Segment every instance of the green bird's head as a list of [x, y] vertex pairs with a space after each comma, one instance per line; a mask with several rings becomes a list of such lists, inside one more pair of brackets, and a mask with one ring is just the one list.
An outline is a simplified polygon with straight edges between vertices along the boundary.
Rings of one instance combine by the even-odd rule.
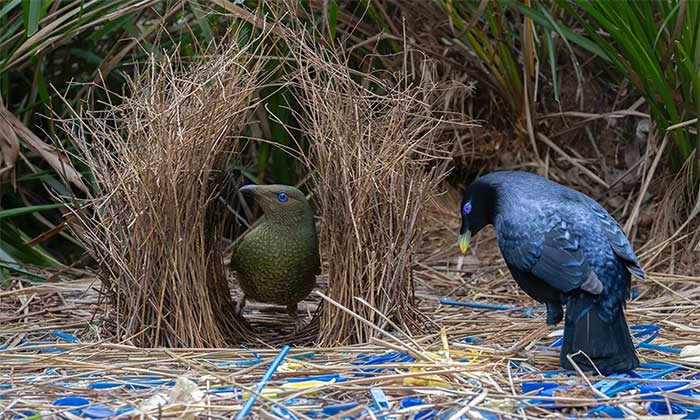
[[298, 223], [304, 221], [310, 217], [313, 222], [313, 212], [310, 205], [305, 196], [300, 190], [292, 186], [277, 184], [271, 185], [245, 185], [238, 190], [245, 195], [254, 197], [254, 198], [263, 211], [266, 219], [287, 224], [290, 223]]

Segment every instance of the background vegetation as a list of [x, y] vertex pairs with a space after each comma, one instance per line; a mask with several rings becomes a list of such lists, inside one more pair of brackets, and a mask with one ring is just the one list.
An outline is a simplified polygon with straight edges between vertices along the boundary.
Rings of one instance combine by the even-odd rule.
[[[178, 52], [183, 62], [200, 55], [205, 46], [231, 29], [263, 23], [271, 7], [280, 7], [305, 22], [309, 35], [347, 59], [349, 68], [390, 80], [392, 72], [426, 56], [436, 63], [438, 80], [453, 84], [440, 103], [444, 109], [479, 120], [482, 126], [452, 131], [454, 141], [452, 183], [459, 186], [480, 172], [497, 168], [521, 168], [537, 171], [591, 194], [616, 215], [634, 238], [647, 267], [691, 271], [696, 266], [692, 252], [676, 253], [697, 248], [697, 167], [700, 43], [700, 3], [689, 1], [634, 1], [442, 0], [418, 2], [406, 0], [312, 0], [299, 2], [210, 0], [126, 0], [104, 1], [12, 0], [0, 2], [0, 279], [6, 287], [11, 272], [34, 282], [47, 279], [39, 268], [86, 264], [83, 251], [67, 230], [58, 196], [81, 196], [94, 187], [92, 171], [70, 157], [73, 152], [54, 122], [81, 108], [96, 110], [121, 98], [106, 91], [129, 93], [127, 81], [134, 77], [135, 65], [150, 56]], [[243, 165], [232, 165], [231, 172], [257, 182], [295, 184], [307, 176], [284, 149], [305, 147], [304, 136], [298, 130], [297, 107], [288, 91], [273, 83], [285, 74], [284, 60], [294, 59], [283, 44], [268, 40], [271, 58], [265, 66], [272, 85], [257, 94], [262, 103], [255, 113], [257, 121], [248, 128], [251, 141], [241, 153]]]

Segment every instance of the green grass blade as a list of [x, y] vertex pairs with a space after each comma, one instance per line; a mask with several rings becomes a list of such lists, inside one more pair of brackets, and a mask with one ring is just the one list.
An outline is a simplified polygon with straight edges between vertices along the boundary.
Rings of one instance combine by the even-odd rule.
[[8, 2], [1, 8], [0, 9], [0, 18], [2, 18], [8, 15], [11, 9], [12, 10], [13, 9], [23, 1], [21, 0], [12, 0]]
[[327, 15], [328, 28], [331, 41], [334, 41], [336, 36], [337, 26], [338, 5], [336, 0], [330, 0], [328, 4], [328, 17]]
[[550, 68], [554, 93], [554, 97], [557, 102], [560, 102], [559, 95], [559, 89], [557, 73], [556, 58], [556, 54], [553, 39], [550, 30], [545, 30], [544, 32], [549, 61], [550, 63]]
[[39, 24], [40, 18], [41, 20], [42, 2], [39, 0], [23, 0], [23, 14], [25, 26], [26, 36], [29, 37], [34, 34], [38, 30]]
[[0, 219], [19, 216], [47, 210], [50, 210], [65, 207], [63, 204], [48, 204], [44, 205], [30, 206], [25, 207], [15, 208], [3, 210], [0, 210]]

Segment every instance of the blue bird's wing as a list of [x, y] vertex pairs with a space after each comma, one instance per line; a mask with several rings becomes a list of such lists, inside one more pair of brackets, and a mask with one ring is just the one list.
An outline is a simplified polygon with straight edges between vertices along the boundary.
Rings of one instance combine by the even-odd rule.
[[553, 225], [546, 227], [531, 226], [526, 235], [502, 235], [503, 243], [501, 248], [507, 263], [518, 269], [529, 273], [554, 288], [564, 293], [580, 288], [595, 294], [602, 292], [602, 285], [586, 261], [580, 249], [579, 241], [571, 232], [568, 225], [562, 221], [558, 221]]
[[636, 277], [641, 279], [645, 279], [646, 275], [639, 262], [630, 243], [621, 227], [613, 217], [604, 209], [596, 203], [592, 207], [592, 211], [598, 218], [606, 234], [609, 243], [613, 251], [625, 264], [628, 270]]

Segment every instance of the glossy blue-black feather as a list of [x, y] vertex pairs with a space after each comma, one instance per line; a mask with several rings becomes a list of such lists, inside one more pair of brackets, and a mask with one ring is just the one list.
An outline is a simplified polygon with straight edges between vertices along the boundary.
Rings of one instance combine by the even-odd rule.
[[498, 202], [494, 220], [499, 246], [508, 265], [531, 276], [563, 293], [568, 293], [580, 288], [592, 272], [602, 282], [604, 290], [599, 299], [607, 301], [602, 305], [610, 310], [611, 317], [620, 302], [624, 303], [629, 291], [630, 279], [629, 272], [643, 278], [643, 272], [631, 246], [619, 225], [598, 203], [585, 195], [535, 175], [521, 172], [496, 172], [480, 178], [480, 182], [488, 183], [498, 190]]
[[644, 279], [645, 274], [621, 226], [596, 201], [581, 193], [536, 175], [522, 172], [496, 172], [484, 176], [471, 184], [467, 196], [475, 210], [476, 217], [463, 218], [472, 229], [472, 221], [477, 230], [484, 225], [493, 224], [496, 230], [498, 244], [507, 265], [516, 281], [526, 293], [547, 305], [547, 323], [554, 324], [562, 320], [562, 304], [567, 306], [566, 323], [560, 359], [563, 367], [571, 368], [568, 356], [581, 350], [591, 358], [577, 357], [576, 364], [590, 368], [591, 359], [599, 368], [615, 371], [627, 371], [639, 365], [627, 327], [623, 309], [630, 292], [631, 274]]

